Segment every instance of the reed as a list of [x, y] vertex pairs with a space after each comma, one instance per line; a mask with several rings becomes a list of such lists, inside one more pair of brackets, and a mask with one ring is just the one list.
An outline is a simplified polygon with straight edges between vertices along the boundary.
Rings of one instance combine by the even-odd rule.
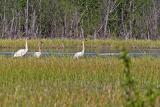
[[[97, 49], [101, 50], [102, 49], [106, 48], [112, 50], [117, 50], [117, 49], [121, 50], [122, 47], [124, 47], [128, 50], [135, 49], [154, 48], [160, 48], [160, 41], [144, 40], [126, 40], [128, 41], [122, 40], [90, 40], [88, 39], [85, 43], [86, 48]], [[81, 49], [81, 40], [66, 39], [60, 40], [62, 39], [41, 39], [43, 40], [40, 40], [44, 42], [43, 47], [44, 49], [49, 50], [63, 49], [70, 48], [76, 48]], [[3, 51], [8, 51], [6, 50], [14, 51], [20, 48], [24, 47], [24, 40], [13, 40], [1, 39], [0, 42], [0, 50]], [[29, 47], [30, 50], [34, 50], [37, 49], [38, 43], [38, 41], [34, 39], [35, 40], [30, 40], [28, 41]]]
[[[82, 58], [78, 60], [75, 60], [69, 57], [63, 57], [59, 58], [55, 57], [44, 57], [38, 59], [32, 57], [16, 58], [12, 58], [0, 57], [0, 105], [4, 107], [17, 106], [38, 106], [42, 107], [46, 106], [50, 107], [55, 106], [93, 106], [91, 107], [100, 106], [114, 106], [123, 107], [125, 100], [122, 96], [123, 96], [123, 88], [121, 85], [124, 79], [123, 70], [124, 69], [123, 62], [118, 59], [113, 57], [105, 58], [96, 57], [92, 58]], [[148, 87], [154, 87], [158, 88], [160, 84], [160, 58], [148, 57], [143, 57], [141, 58], [132, 58], [132, 64], [130, 65], [131, 73], [136, 83], [135, 87], [138, 89], [143, 99], [147, 100], [145, 93]], [[159, 96], [154, 102], [154, 107], [159, 107]], [[159, 93], [159, 90], [155, 90], [156, 93]]]

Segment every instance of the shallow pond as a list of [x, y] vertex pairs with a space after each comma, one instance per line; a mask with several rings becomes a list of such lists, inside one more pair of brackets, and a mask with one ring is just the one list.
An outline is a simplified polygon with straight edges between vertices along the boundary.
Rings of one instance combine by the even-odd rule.
[[[85, 52], [84, 56], [91, 57], [98, 56], [102, 57], [115, 56], [119, 56], [120, 54], [120, 50], [112, 50], [108, 48], [87, 48], [85, 51]], [[73, 56], [74, 54], [75, 53], [81, 50], [80, 48], [76, 49], [78, 48], [70, 48], [60, 49], [56, 48], [58, 49], [54, 49], [44, 48], [42, 52], [42, 56], [46, 56], [44, 57], [51, 56]], [[132, 56], [136, 57], [141, 56], [152, 56], [159, 57], [160, 55], [160, 49], [133, 49], [129, 50], [129, 55]], [[3, 56], [13, 56], [15, 52], [16, 49], [11, 49], [7, 48], [9, 49], [0, 49], [0, 55]], [[29, 53], [28, 51], [27, 56], [32, 56], [36, 50], [37, 49], [31, 49], [33, 50], [29, 50]]]

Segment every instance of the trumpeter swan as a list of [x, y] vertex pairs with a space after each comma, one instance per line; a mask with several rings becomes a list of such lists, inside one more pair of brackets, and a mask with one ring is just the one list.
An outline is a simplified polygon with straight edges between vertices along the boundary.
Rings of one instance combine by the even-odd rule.
[[83, 56], [84, 54], [85, 49], [84, 45], [84, 41], [82, 41], [82, 44], [83, 48], [81, 52], [79, 52], [75, 53], [73, 58], [75, 59], [79, 59], [78, 58]]
[[38, 45], [39, 49], [39, 51], [34, 53], [34, 57], [39, 58], [40, 57], [42, 53], [41, 52], [41, 44], [44, 43], [40, 41]]
[[28, 48], [27, 39], [26, 37], [25, 42], [26, 40], [25, 49], [21, 49], [14, 53], [14, 57], [21, 57], [25, 55], [28, 51]]

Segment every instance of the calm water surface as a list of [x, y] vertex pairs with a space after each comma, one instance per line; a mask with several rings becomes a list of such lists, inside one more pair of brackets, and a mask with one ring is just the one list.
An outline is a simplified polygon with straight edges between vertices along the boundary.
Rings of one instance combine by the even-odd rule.
[[[107, 48], [102, 48], [98, 49], [92, 48], [87, 48], [84, 55], [88, 57], [99, 56], [104, 57], [115, 56], [119, 56], [120, 54], [120, 50], [111, 50]], [[46, 56], [44, 57], [51, 56], [72, 56], [77, 52], [82, 50], [75, 48], [67, 48], [65, 49], [53, 49], [55, 50], [44, 49], [44, 51], [42, 51], [42, 56]], [[130, 56], [147, 56], [147, 55], [151, 56], [160, 57], [160, 49], [132, 49], [134, 50], [130, 50], [129, 53]], [[0, 49], [0, 55], [3, 56], [13, 56], [15, 52], [15, 49]], [[37, 49], [31, 49], [33, 50], [29, 50], [29, 53], [28, 51], [27, 56], [32, 56], [36, 50]]]

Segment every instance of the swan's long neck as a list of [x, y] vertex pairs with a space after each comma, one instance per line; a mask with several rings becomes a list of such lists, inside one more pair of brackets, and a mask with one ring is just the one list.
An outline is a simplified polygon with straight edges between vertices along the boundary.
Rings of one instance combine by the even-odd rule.
[[27, 38], [26, 40], [26, 44], [25, 47], [27, 51], [28, 49]]
[[83, 46], [82, 52], [84, 53], [85, 50], [84, 41], [82, 42]]
[[41, 52], [41, 44], [39, 42], [39, 52]]

